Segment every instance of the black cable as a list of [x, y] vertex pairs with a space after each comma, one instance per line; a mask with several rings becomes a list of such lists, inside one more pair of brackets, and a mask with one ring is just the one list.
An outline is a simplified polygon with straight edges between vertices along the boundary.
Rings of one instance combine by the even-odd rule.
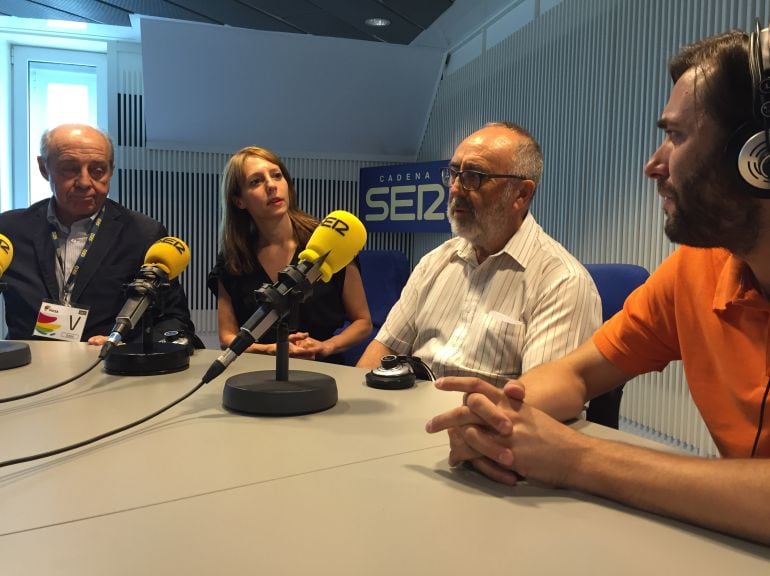
[[757, 432], [754, 441], [751, 454], [752, 459], [755, 456], [763, 426], [764, 415], [766, 403], [767, 398], [770, 391], [770, 378], [767, 383], [761, 404], [759, 416]]
[[61, 382], [52, 385], [44, 388], [21, 394], [14, 396], [0, 398], [0, 403], [6, 403], [30, 397], [41, 394], [45, 392], [50, 391], [63, 386], [85, 375], [96, 367], [102, 360], [102, 358], [98, 358], [95, 363], [94, 363], [85, 370], [78, 374]]
[[158, 410], [133, 422], [112, 430], [93, 437], [64, 447], [33, 455], [22, 457], [0, 462], [0, 468], [8, 466], [40, 459], [59, 454], [79, 448], [93, 443], [97, 441], [114, 435], [134, 427], [147, 421], [163, 413], [181, 402], [193, 394], [203, 386], [205, 382], [201, 381], [193, 388], [182, 396]]
[[411, 367], [412, 371], [418, 379], [433, 381], [437, 380], [436, 379], [435, 375], [431, 368], [420, 358], [415, 356], [399, 355], [395, 357], [401, 361], [406, 363]]
[[434, 373], [430, 367], [425, 362], [418, 358], [414, 358], [419, 364], [417, 365], [421, 366], [427, 375], [429, 380], [435, 382], [436, 378]]

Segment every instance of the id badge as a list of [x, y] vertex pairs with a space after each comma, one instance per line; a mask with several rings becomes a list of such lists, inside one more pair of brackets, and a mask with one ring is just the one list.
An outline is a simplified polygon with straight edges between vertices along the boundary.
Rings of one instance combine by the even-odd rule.
[[40, 308], [32, 335], [51, 339], [75, 342], [80, 342], [85, 327], [88, 314], [88, 309], [74, 307], [62, 304], [43, 301]]

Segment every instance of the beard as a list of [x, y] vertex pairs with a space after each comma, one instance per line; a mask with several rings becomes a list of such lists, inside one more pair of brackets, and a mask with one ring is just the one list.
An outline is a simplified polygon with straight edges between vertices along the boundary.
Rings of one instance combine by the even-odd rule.
[[[475, 209], [472, 204], [466, 197], [456, 196], [451, 198], [447, 205], [447, 215], [453, 235], [461, 237], [475, 246], [479, 245], [483, 246], [495, 242], [502, 231], [506, 230], [512, 217], [510, 207], [513, 197], [514, 188], [507, 188], [500, 196], [497, 202], [479, 210]], [[460, 215], [454, 214], [457, 207], [465, 211]]]
[[746, 255], [756, 247], [761, 229], [759, 201], [745, 192], [728, 177], [721, 158], [711, 157], [683, 179], [681, 185], [675, 186], [667, 182], [657, 184], [659, 193], [671, 199], [674, 209], [666, 213], [665, 233], [672, 242], [700, 248], [724, 248], [737, 255]]

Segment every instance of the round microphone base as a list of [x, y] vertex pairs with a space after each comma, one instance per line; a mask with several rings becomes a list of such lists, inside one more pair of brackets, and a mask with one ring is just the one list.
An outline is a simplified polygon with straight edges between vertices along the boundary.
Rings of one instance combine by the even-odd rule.
[[274, 371], [259, 371], [236, 375], [227, 379], [223, 393], [223, 407], [234, 411], [250, 414], [272, 416], [293, 416], [324, 411], [334, 406], [338, 399], [336, 383], [331, 376], [305, 371], [290, 371], [288, 381], [276, 380]]
[[0, 370], [10, 369], [26, 365], [31, 362], [31, 352], [28, 344], [23, 342], [7, 341], [0, 341]]
[[157, 342], [152, 344], [149, 352], [145, 351], [145, 346], [141, 343], [131, 343], [114, 348], [105, 359], [105, 371], [110, 374], [125, 375], [152, 375], [172, 373], [184, 370], [189, 367], [189, 351], [186, 345], [173, 343]]

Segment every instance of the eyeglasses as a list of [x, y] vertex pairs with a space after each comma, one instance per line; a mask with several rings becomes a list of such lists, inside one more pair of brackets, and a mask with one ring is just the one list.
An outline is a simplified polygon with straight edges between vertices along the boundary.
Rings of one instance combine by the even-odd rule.
[[523, 180], [530, 179], [525, 176], [512, 174], [491, 174], [473, 170], [466, 170], [458, 171], [451, 167], [446, 167], [441, 169], [441, 176], [443, 184], [449, 188], [459, 176], [462, 188], [467, 191], [474, 191], [479, 189], [485, 179], [500, 178], [513, 178]]

